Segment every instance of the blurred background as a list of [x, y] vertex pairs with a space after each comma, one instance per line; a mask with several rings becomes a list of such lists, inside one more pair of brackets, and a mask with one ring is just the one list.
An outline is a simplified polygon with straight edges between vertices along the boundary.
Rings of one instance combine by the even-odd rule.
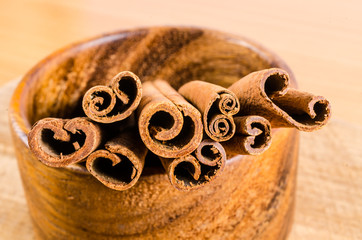
[[[362, 223], [362, 190], [360, 186], [362, 169], [361, 149], [362, 109], [361, 105], [362, 97], [362, 2], [358, 0], [339, 1], [335, 0], [309, 0], [301, 1], [279, 0], [270, 1], [264, 0], [245, 1], [237, 0], [231, 1], [197, 0], [169, 1], [164, 0], [142, 1], [134, 1], [66, 0], [62, 1], [40, 0], [0, 0], [0, 91], [9, 95], [9, 86], [25, 73], [40, 60], [56, 50], [71, 43], [108, 32], [142, 26], [167, 25], [190, 25], [206, 27], [245, 36], [260, 43], [283, 58], [295, 73], [300, 89], [324, 96], [332, 102], [332, 119], [353, 132], [354, 136], [339, 137], [340, 141], [346, 141], [354, 147], [353, 153], [338, 152], [338, 160], [346, 162], [341, 165], [354, 172], [342, 173], [348, 178], [336, 177], [333, 181], [341, 185], [336, 185], [324, 196], [327, 205], [297, 207], [297, 220], [289, 239], [362, 239], [361, 229]], [[13, 211], [0, 213], [0, 239], [10, 239], [12, 233], [26, 233], [32, 229], [25, 211], [18, 208], [25, 205], [22, 193], [18, 193], [15, 188], [20, 186], [19, 176], [15, 176], [16, 186], [10, 185], [7, 189], [5, 181], [10, 173], [3, 169], [0, 172], [0, 190], [8, 193], [0, 197], [0, 203], [13, 199], [12, 205], [6, 206]], [[13, 157], [8, 149], [9, 141], [8, 132], [0, 131], [3, 135], [0, 142], [3, 156]], [[299, 195], [299, 202], [309, 201], [313, 204], [319, 201], [319, 193], [315, 192], [312, 199]], [[356, 194], [355, 198], [345, 196], [343, 201], [330, 200], [338, 197], [336, 193], [344, 195]], [[306, 189], [315, 182], [299, 180]], [[324, 151], [340, 148], [338, 141], [333, 145]], [[324, 180], [336, 173], [331, 171], [323, 176]], [[300, 175], [307, 174], [309, 170], [301, 167]], [[335, 152], [323, 157], [324, 161], [326, 157], [337, 156]], [[314, 215], [317, 211], [321, 214], [318, 218]], [[14, 224], [4, 223], [13, 220]], [[332, 190], [337, 186], [341, 189]], [[326, 184], [332, 183], [326, 179]], [[15, 228], [21, 225], [23, 229]], [[302, 215], [309, 211], [309, 215]], [[335, 136], [326, 134], [331, 138]], [[327, 161], [323, 167], [328, 166]], [[7, 108], [7, 103], [2, 108]]]
[[290, 65], [296, 76], [301, 89], [325, 96], [331, 101], [333, 108], [333, 116], [345, 119], [352, 123], [362, 124], [362, 111], [359, 103], [362, 98], [361, 72], [362, 66], [362, 3], [357, 0], [353, 1], [323, 0], [292, 1], [288, 0], [222, 1], [209, 0], [197, 1], [193, 0], [175, 1], [156, 0], [150, 1], [123, 1], [77, 0], [61, 1], [39, 0], [0, 0], [0, 85], [22, 75], [41, 59], [58, 49], [70, 43], [102, 33], [140, 26], [163, 25], [189, 25], [202, 26], [246, 36], [260, 43], [277, 53]]

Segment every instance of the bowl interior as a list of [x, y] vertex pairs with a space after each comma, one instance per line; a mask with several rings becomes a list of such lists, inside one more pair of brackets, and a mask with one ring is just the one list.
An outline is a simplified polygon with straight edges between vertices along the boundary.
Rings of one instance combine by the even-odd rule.
[[162, 79], [169, 81], [172, 86], [177, 89], [185, 83], [192, 80], [201, 80], [218, 84], [226, 87], [251, 72], [272, 67], [279, 67], [288, 71], [291, 78], [291, 84], [296, 85], [293, 75], [288, 66], [276, 55], [257, 44], [244, 38], [210, 30], [192, 27], [154, 27], [152, 28], [143, 28], [113, 33], [101, 36], [69, 46], [54, 53], [39, 63], [26, 74], [14, 93], [10, 110], [10, 116], [11, 126], [16, 136], [27, 146], [27, 133], [35, 122], [46, 117], [70, 118], [84, 115], [81, 105], [83, 95], [90, 87], [101, 84], [107, 84], [118, 72], [127, 70], [134, 72], [143, 81]]
[[131, 30], [115, 33], [88, 40], [61, 50], [48, 57], [33, 68], [23, 79], [26, 88], [22, 89], [20, 108], [25, 119], [24, 123], [29, 127], [38, 120], [45, 117], [61, 117], [66, 118], [83, 115], [80, 105], [82, 97], [87, 90], [94, 85], [105, 84], [120, 71], [129, 70], [138, 75], [142, 81], [157, 79], [164, 79], [170, 82], [176, 89], [186, 82], [196, 79], [215, 83], [223, 86], [227, 86], [249, 73], [254, 71], [271, 67], [286, 67], [284, 63], [274, 55], [254, 43], [242, 38], [204, 29], [183, 27], [163, 27]]

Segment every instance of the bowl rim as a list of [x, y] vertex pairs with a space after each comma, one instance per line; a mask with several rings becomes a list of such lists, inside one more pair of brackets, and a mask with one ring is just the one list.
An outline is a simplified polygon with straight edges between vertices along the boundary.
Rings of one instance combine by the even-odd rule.
[[[31, 76], [37, 72], [41, 71], [43, 66], [67, 54], [76, 53], [93, 46], [100, 45], [112, 40], [122, 38], [122, 35], [135, 34], [143, 30], [154, 29], [168, 29], [172, 28], [183, 29], [194, 29], [206, 32], [222, 38], [226, 41], [233, 43], [242, 47], [247, 48], [259, 55], [264, 60], [269, 63], [271, 67], [276, 67], [281, 68], [288, 72], [290, 79], [290, 83], [297, 88], [297, 84], [293, 72], [283, 59], [276, 54], [255, 41], [246, 37], [207, 28], [194, 26], [151, 26], [145, 27], [124, 29], [94, 36], [65, 46], [55, 51], [40, 61], [29, 70], [21, 79], [14, 91], [10, 101], [9, 112], [8, 114], [10, 127], [12, 131], [12, 137], [20, 139], [26, 148], [29, 148], [27, 134], [31, 128], [31, 124], [28, 120], [26, 115], [25, 100], [26, 100], [32, 85], [38, 80]], [[70, 165], [64, 168], [71, 170], [83, 172], [87, 169], [83, 169], [83, 167]]]

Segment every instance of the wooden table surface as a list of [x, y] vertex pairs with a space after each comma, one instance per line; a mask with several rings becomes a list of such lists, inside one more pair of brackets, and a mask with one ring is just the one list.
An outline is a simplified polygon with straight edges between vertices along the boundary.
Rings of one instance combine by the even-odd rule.
[[[197, 0], [171, 1], [160, 0], [146, 1], [116, 1], [84, 0], [60, 1], [38, 0], [0, 0], [0, 73], [1, 107], [0, 111], [6, 111], [7, 102], [14, 84], [12, 80], [22, 75], [40, 60], [55, 50], [73, 42], [102, 33], [141, 26], [164, 25], [189, 25], [202, 26], [246, 36], [257, 41], [280, 55], [288, 63], [295, 73], [301, 89], [327, 97], [332, 104], [333, 120], [325, 129], [314, 133], [302, 133], [301, 159], [299, 171], [296, 220], [290, 239], [362, 239], [362, 129], [362, 76], [362, 2], [357, 0], [344, 1], [322, 0], [292, 1], [288, 0], [223, 1]], [[0, 239], [26, 239], [31, 229], [18, 174], [14, 173], [16, 166], [6, 123], [6, 115], [0, 112], [2, 117], [0, 129]]]

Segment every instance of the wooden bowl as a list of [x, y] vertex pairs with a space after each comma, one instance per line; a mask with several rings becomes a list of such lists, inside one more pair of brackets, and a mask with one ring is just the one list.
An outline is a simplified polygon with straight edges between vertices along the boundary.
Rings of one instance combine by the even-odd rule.
[[144, 81], [157, 78], [168, 80], [174, 88], [179, 88], [185, 82], [196, 79], [212, 82], [227, 86], [250, 72], [271, 67], [279, 67], [288, 71], [291, 77], [292, 85], [297, 86], [289, 67], [279, 57], [257, 44], [244, 38], [206, 29], [185, 27], [157, 27], [123, 31], [100, 36], [68, 47], [54, 53], [39, 63], [27, 73], [17, 88], [12, 99], [10, 110], [11, 128], [19, 167], [26, 195], [27, 201], [37, 238], [42, 239], [176, 239], [285, 239], [292, 223], [299, 138], [295, 129], [274, 129], [272, 147], [260, 156], [237, 156], [229, 159], [222, 174], [213, 183], [195, 191], [185, 192], [174, 189], [169, 182], [165, 173], [155, 166], [147, 166], [138, 183], [131, 189], [124, 191], [111, 190], [100, 183], [82, 167], [52, 168], [45, 166], [36, 159], [29, 150], [26, 135], [33, 124], [38, 120], [45, 117], [68, 117], [80, 114], [79, 108], [82, 97], [86, 90], [95, 85], [104, 83], [122, 70], [131, 70]]

